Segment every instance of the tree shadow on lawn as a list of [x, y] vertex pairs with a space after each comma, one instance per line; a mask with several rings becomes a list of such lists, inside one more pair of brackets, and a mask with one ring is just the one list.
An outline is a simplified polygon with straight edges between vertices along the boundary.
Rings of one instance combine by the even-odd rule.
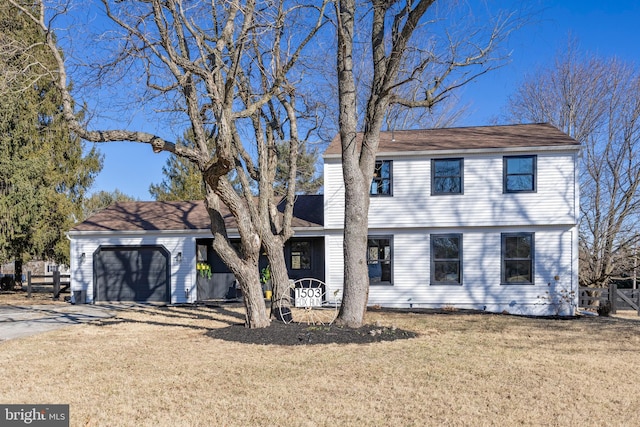
[[[599, 340], [610, 341], [613, 347], [622, 340], [640, 336], [640, 321], [633, 319], [583, 316], [565, 317], [550, 316], [546, 317], [518, 316], [507, 314], [499, 314], [470, 310], [451, 311], [434, 309], [420, 310], [377, 309], [372, 311], [395, 313], [408, 313], [429, 316], [434, 320], [438, 318], [451, 320], [446, 322], [446, 329], [474, 333], [481, 333], [487, 325], [486, 321], [490, 318], [505, 321], [493, 322], [490, 328], [494, 331], [516, 329], [549, 331], [553, 330], [570, 334], [597, 336]], [[417, 332], [371, 324], [355, 329], [341, 327], [334, 325], [308, 325], [304, 323], [295, 323], [285, 324], [274, 320], [269, 328], [255, 329], [248, 329], [241, 323], [233, 324], [227, 327], [210, 330], [205, 334], [211, 338], [249, 344], [294, 346], [295, 345], [338, 344], [368, 344], [378, 342], [414, 338], [420, 335]], [[553, 343], [556, 338], [550, 338]]]
[[[209, 307], [193, 305], [178, 305], [170, 306], [166, 305], [124, 304], [99, 304], [114, 310], [117, 314], [113, 317], [93, 322], [95, 326], [110, 326], [129, 323], [135, 324], [137, 323], [158, 326], [182, 327], [196, 330], [209, 331], [215, 329], [209, 327], [193, 324], [189, 321], [208, 321], [222, 323], [229, 325], [237, 325], [238, 323], [235, 319], [244, 321], [244, 314], [231, 310], [221, 306]], [[143, 320], [126, 316], [128, 312], [132, 313], [143, 314], [146, 318]]]
[[[236, 310], [236, 305], [195, 306], [191, 305], [167, 306], [151, 306], [135, 305], [116, 308], [119, 313], [114, 317], [93, 322], [96, 326], [112, 326], [120, 324], [134, 323], [165, 327], [182, 327], [202, 331], [210, 338], [246, 344], [273, 345], [291, 346], [295, 345], [336, 344], [364, 344], [413, 338], [419, 335], [415, 332], [373, 324], [354, 329], [330, 325], [312, 325], [304, 323], [284, 323], [274, 319], [268, 328], [251, 329], [244, 327], [244, 314]], [[192, 320], [222, 323], [228, 325], [221, 327], [208, 327], [201, 324], [193, 324]], [[127, 311], [145, 314], [143, 319], [127, 317]]]
[[[144, 306], [123, 307], [119, 310], [133, 310], [148, 316], [145, 320], [128, 318], [124, 315], [97, 321], [93, 323], [102, 326], [124, 323], [144, 323], [149, 325], [183, 327], [203, 331], [209, 338], [248, 344], [293, 346], [298, 345], [339, 344], [368, 344], [377, 342], [416, 338], [419, 334], [413, 331], [371, 324], [355, 329], [342, 327], [335, 325], [312, 325], [304, 323], [293, 323], [287, 324], [274, 320], [268, 328], [249, 329], [244, 326], [244, 315], [239, 308], [241, 304], [221, 304], [204, 306], [183, 305], [158, 307]], [[487, 328], [485, 318], [510, 318], [514, 321], [492, 322], [487, 332], [513, 329], [540, 330], [563, 330], [581, 334], [588, 334], [601, 340], [615, 342], [625, 338], [640, 337], [640, 321], [632, 319], [584, 316], [570, 317], [530, 317], [472, 311], [414, 310], [398, 310], [377, 309], [369, 311], [437, 316], [445, 315], [441, 319], [451, 319], [446, 326], [449, 331], [472, 331], [478, 328], [477, 324], [483, 324]], [[222, 327], [209, 327], [205, 325], [192, 323], [191, 320], [206, 321], [227, 324]], [[467, 318], [460, 322], [454, 320]]]

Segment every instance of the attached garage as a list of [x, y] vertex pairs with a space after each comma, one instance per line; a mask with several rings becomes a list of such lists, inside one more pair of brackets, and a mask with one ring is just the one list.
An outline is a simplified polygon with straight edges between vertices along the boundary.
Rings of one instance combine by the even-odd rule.
[[[236, 298], [235, 277], [213, 252], [210, 216], [203, 201], [185, 202], [127, 202], [117, 203], [93, 215], [69, 231], [70, 249], [71, 289], [75, 301], [81, 303], [110, 302], [130, 302], [164, 304], [194, 303], [199, 300]], [[302, 241], [295, 253], [286, 252], [291, 274], [305, 275], [324, 272], [323, 257], [324, 246], [315, 246], [312, 239], [324, 240], [322, 236], [323, 196], [298, 196], [294, 208], [293, 226], [296, 231], [296, 241]], [[237, 226], [231, 213], [222, 211], [230, 238], [238, 239]], [[301, 262], [312, 255], [313, 262]], [[205, 265], [209, 268], [205, 271], [200, 269]], [[266, 267], [266, 259], [260, 268]]]
[[170, 302], [170, 254], [163, 246], [108, 246], [99, 248], [94, 254], [94, 294], [96, 302]]

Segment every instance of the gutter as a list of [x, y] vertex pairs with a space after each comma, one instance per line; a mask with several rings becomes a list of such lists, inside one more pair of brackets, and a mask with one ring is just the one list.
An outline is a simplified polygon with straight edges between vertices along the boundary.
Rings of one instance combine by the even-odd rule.
[[[563, 151], [570, 152], [578, 152], [583, 148], [579, 145], [572, 145], [570, 146], [565, 145], [561, 146], [521, 147], [487, 148], [452, 149], [436, 150], [408, 151], [380, 151], [376, 153], [376, 157], [406, 157], [427, 156], [431, 157], [440, 156], [446, 156], [466, 154], [482, 154], [499, 153], [546, 152], [559, 152]], [[324, 154], [322, 159], [341, 159], [343, 155], [339, 154]]]
[[[190, 229], [186, 230], [104, 230], [100, 231], [96, 230], [71, 230], [65, 234], [70, 241], [74, 237], [101, 237], [124, 236], [168, 235], [182, 235], [187, 236], [192, 235], [213, 237], [210, 229]], [[326, 229], [321, 226], [314, 227], [293, 227], [294, 235], [303, 236], [301, 235], [309, 236], [309, 233], [315, 234], [323, 232]], [[230, 238], [239, 238], [240, 236], [237, 229], [228, 229], [227, 232]]]

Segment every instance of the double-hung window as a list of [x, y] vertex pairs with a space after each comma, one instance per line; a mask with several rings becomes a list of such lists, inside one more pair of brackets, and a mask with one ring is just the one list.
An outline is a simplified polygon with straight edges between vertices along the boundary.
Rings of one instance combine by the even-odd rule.
[[501, 246], [502, 254], [502, 276], [501, 280], [502, 284], [533, 284], [534, 276], [534, 233], [502, 233], [501, 238], [502, 242]]
[[373, 178], [371, 185], [370, 194], [374, 196], [392, 196], [392, 160], [376, 160]]
[[536, 192], [536, 169], [537, 158], [534, 154], [528, 156], [509, 156], [503, 158], [503, 184], [505, 193], [524, 192]]
[[431, 285], [458, 285], [462, 284], [462, 234], [433, 234], [430, 236], [431, 246]]
[[392, 236], [369, 236], [367, 246], [367, 256], [368, 272], [370, 285], [392, 285]]
[[456, 159], [433, 159], [431, 163], [432, 174], [431, 187], [431, 191], [433, 195], [452, 194], [463, 194], [463, 159], [458, 158]]

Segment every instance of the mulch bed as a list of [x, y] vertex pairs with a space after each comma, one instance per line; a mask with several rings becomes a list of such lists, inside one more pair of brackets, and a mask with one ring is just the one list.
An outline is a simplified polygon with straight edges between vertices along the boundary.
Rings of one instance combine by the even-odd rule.
[[392, 327], [385, 327], [377, 325], [366, 325], [359, 328], [349, 328], [332, 325], [311, 325], [299, 323], [291, 323], [287, 324], [274, 320], [268, 328], [252, 329], [245, 328], [243, 324], [237, 324], [222, 328], [209, 331], [207, 335], [212, 338], [248, 344], [292, 346], [296, 345], [341, 344], [364, 344], [413, 338], [417, 336], [415, 332], [403, 330]]

